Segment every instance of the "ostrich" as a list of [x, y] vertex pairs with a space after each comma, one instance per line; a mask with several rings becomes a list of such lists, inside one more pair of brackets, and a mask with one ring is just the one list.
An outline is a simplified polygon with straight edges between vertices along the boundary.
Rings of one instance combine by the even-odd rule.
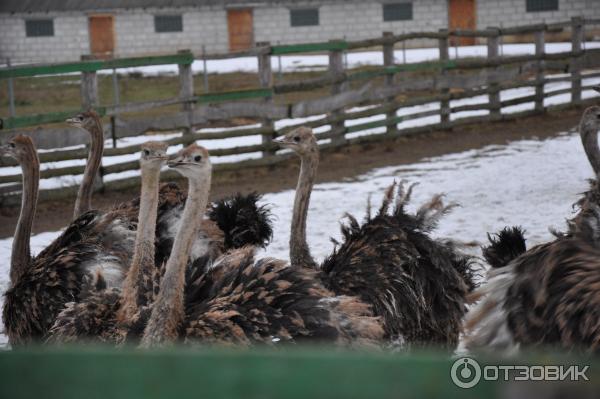
[[[188, 222], [179, 227], [160, 287], [159, 295], [154, 303], [140, 345], [145, 348], [163, 345], [182, 338], [187, 344], [197, 343], [249, 345], [258, 343], [271, 344], [281, 341], [294, 342], [305, 340], [324, 340], [345, 343], [355, 342], [365, 344], [378, 341], [383, 332], [376, 318], [372, 317], [369, 306], [351, 297], [335, 297], [318, 282], [315, 272], [307, 269], [290, 268], [282, 261], [267, 258], [254, 262], [254, 248], [247, 247], [231, 252], [222, 257], [209, 269], [185, 287], [185, 270], [197, 224]], [[196, 221], [206, 207], [211, 179], [211, 163], [206, 149], [196, 145], [191, 145], [182, 151], [169, 165], [189, 180], [189, 195], [184, 212], [184, 220]]]
[[99, 284], [111, 287], [120, 285], [131, 256], [135, 233], [127, 219], [117, 212], [86, 212], [73, 221], [58, 238], [35, 257], [30, 256], [30, 237], [37, 203], [39, 180], [39, 161], [33, 141], [28, 136], [18, 135], [2, 148], [2, 153], [16, 159], [21, 166], [23, 177], [23, 191], [21, 209], [14, 237], [11, 257], [10, 286], [5, 295], [3, 319], [11, 345], [23, 344], [40, 338], [45, 334], [67, 302], [80, 299]]
[[100, 167], [102, 157], [104, 148], [104, 139], [103, 130], [99, 115], [92, 110], [81, 113], [72, 118], [67, 119], [66, 122], [71, 125], [85, 130], [90, 134], [91, 142], [89, 153], [81, 184], [79, 188], [74, 208], [73, 218], [75, 219], [83, 213], [92, 209], [91, 201], [93, 189], [94, 181]]
[[158, 288], [159, 269], [155, 267], [155, 236], [157, 213], [159, 202], [159, 186], [160, 170], [167, 160], [167, 145], [159, 142], [147, 142], [141, 146], [141, 155], [140, 162], [142, 179], [138, 223], [133, 257], [122, 288], [104, 289], [97, 290], [81, 301], [68, 303], [58, 316], [48, 335], [47, 343], [66, 343], [81, 340], [94, 340], [106, 343], [122, 343], [145, 311], [154, 301], [154, 287]]
[[281, 147], [293, 150], [302, 159], [294, 204], [290, 240], [290, 257], [293, 267], [319, 270], [324, 285], [336, 294], [356, 296], [373, 307], [375, 315], [382, 317], [387, 340], [394, 345], [408, 344], [413, 346], [436, 345], [453, 349], [457, 345], [463, 316], [466, 312], [465, 301], [466, 295], [474, 287], [472, 266], [469, 258], [460, 254], [449, 244], [431, 239], [428, 234], [436, 225], [439, 218], [451, 208], [443, 205], [441, 196], [437, 196], [419, 209], [415, 216], [406, 213], [404, 209], [410, 198], [412, 187], [406, 191], [402, 182], [398, 187], [397, 200], [390, 216], [389, 209], [394, 197], [395, 182], [386, 192], [383, 204], [374, 218], [369, 214], [362, 226], [349, 214], [350, 225], [342, 228], [344, 241], [319, 267], [311, 255], [306, 239], [306, 220], [309, 202], [319, 160], [319, 151], [316, 139], [310, 128], [300, 127], [275, 140]]
[[[569, 231], [576, 231], [581, 228], [592, 227], [588, 224], [581, 221], [589, 220], [590, 217], [594, 217], [594, 207], [600, 205], [600, 191], [598, 179], [598, 175], [600, 172], [600, 150], [597, 137], [600, 126], [600, 107], [596, 106], [592, 106], [585, 110], [580, 122], [579, 131], [584, 150], [596, 177], [590, 180], [590, 189], [584, 193], [580, 200], [576, 204], [579, 208], [579, 212], [572, 220], [568, 222]], [[598, 231], [599, 227], [593, 227]]]
[[[536, 246], [526, 251], [522, 231], [504, 229], [483, 253], [493, 255], [487, 283], [474, 292], [471, 299], [479, 302], [470, 310], [465, 321], [465, 328], [468, 333], [466, 340], [467, 348], [473, 351], [490, 350], [514, 353], [522, 347], [534, 348], [552, 345], [568, 350], [579, 350], [600, 353], [600, 318], [597, 313], [600, 302], [600, 247], [598, 243], [598, 229], [600, 218], [600, 206], [597, 193], [593, 187], [580, 201], [581, 211], [570, 223], [567, 233], [558, 235], [554, 241]], [[598, 170], [598, 155], [597, 134], [600, 129], [600, 107], [594, 106], [585, 110], [580, 123], [580, 132], [586, 153], [596, 173]], [[500, 258], [500, 262], [493, 261]]]

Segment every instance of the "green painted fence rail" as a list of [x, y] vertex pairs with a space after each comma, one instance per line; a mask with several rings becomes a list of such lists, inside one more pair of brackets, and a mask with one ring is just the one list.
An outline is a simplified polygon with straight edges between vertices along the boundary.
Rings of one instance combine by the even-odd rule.
[[178, 54], [127, 58], [108, 60], [94, 60], [75, 62], [38, 65], [26, 65], [9, 67], [0, 69], [0, 78], [7, 78], [28, 77], [80, 72], [94, 72], [99, 70], [134, 67], [173, 64], [191, 64], [194, 60], [192, 52], [183, 52]]
[[250, 351], [213, 349], [196, 350], [177, 348], [162, 351], [144, 352], [132, 350], [82, 349], [69, 348], [61, 350], [49, 348], [0, 353], [0, 398], [118, 399], [189, 398], [300, 399], [341, 398], [345, 399], [388, 398], [492, 398], [527, 397], [595, 397], [600, 387], [600, 362], [596, 359], [584, 359], [558, 355], [540, 355], [508, 360], [480, 360], [482, 369], [486, 365], [589, 365], [586, 375], [590, 381], [570, 382], [504, 382], [488, 381], [484, 378], [472, 388], [466, 389], [455, 386], [450, 377], [453, 360], [446, 354], [422, 354], [400, 355], [333, 351], [325, 349], [285, 349], [280, 351], [254, 350]]
[[311, 43], [307, 43], [288, 45], [276, 45], [271, 47], [271, 54], [274, 55], [295, 54], [312, 52], [333, 51], [340, 51], [348, 49], [348, 43], [345, 41], [331, 41], [329, 42]]
[[[0, 129], [12, 129], [28, 127], [46, 124], [63, 122], [68, 118], [72, 117], [82, 111], [81, 109], [74, 109], [69, 111], [65, 111], [42, 114], [27, 115], [18, 117], [0, 118]], [[94, 107], [94, 110], [101, 116], [106, 115], [106, 107]]]

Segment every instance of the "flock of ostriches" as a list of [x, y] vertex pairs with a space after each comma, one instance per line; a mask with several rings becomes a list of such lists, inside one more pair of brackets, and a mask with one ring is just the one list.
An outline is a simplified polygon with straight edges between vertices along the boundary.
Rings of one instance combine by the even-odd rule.
[[[91, 110], [66, 121], [87, 131], [91, 138], [90, 152], [70, 223], [59, 237], [35, 257], [31, 255], [29, 242], [36, 208], [40, 175], [38, 155], [32, 139], [20, 134], [1, 148], [2, 153], [19, 161], [23, 175], [22, 207], [13, 241], [9, 288], [6, 293], [2, 319], [12, 347], [34, 343], [59, 344], [82, 342], [95, 342], [116, 346], [133, 345], [146, 348], [178, 343], [190, 345], [279, 346], [301, 343], [391, 349], [431, 347], [454, 351], [463, 335], [468, 349], [513, 353], [520, 348], [550, 346], [558, 349], [597, 352], [600, 348], [600, 188], [595, 181], [578, 202], [579, 211], [563, 233], [556, 233], [553, 241], [527, 249], [521, 229], [514, 227], [489, 236], [490, 244], [482, 250], [489, 267], [487, 282], [475, 286], [477, 261], [459, 251], [451, 242], [430, 237], [439, 219], [450, 210], [437, 195], [412, 214], [406, 210], [413, 186], [392, 183], [376, 213], [369, 208], [362, 223], [349, 214], [342, 226], [343, 239], [320, 265], [313, 259], [306, 237], [308, 207], [319, 161], [318, 143], [310, 128], [298, 128], [277, 139], [277, 144], [298, 154], [301, 164], [292, 216], [289, 262], [271, 258], [256, 259], [256, 248], [267, 246], [272, 234], [269, 205], [259, 205], [260, 195], [239, 195], [209, 205], [212, 169], [208, 150], [194, 143], [168, 158], [166, 143], [151, 142], [141, 145], [141, 196], [107, 210], [91, 209], [92, 187], [102, 158], [104, 141], [100, 119]], [[594, 106], [585, 110], [579, 127], [583, 145], [594, 172], [600, 173], [600, 153], [597, 137], [600, 126], [600, 107]], [[167, 165], [188, 180], [187, 194], [174, 183], [159, 183], [161, 167]]]

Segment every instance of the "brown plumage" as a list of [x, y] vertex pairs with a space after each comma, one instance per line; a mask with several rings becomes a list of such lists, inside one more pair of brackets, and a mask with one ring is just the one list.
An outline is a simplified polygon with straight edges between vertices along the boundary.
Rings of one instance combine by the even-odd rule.
[[142, 182], [137, 229], [132, 259], [121, 289], [99, 289], [80, 301], [69, 303], [58, 316], [48, 335], [47, 342], [52, 343], [73, 342], [77, 340], [93, 340], [120, 343], [125, 339], [127, 333], [140, 317], [142, 311], [150, 306], [154, 301], [161, 272], [155, 265], [155, 237], [157, 214], [160, 198], [164, 201], [169, 199], [170, 190], [159, 189], [160, 168], [167, 162], [167, 145], [159, 142], [148, 142], [143, 144], [140, 159]]
[[[173, 239], [166, 239], [158, 233], [155, 240], [151, 242], [150, 237], [154, 238], [152, 231], [161, 229], [150, 220], [166, 221], [170, 219], [169, 213], [175, 209], [180, 213], [179, 218], [191, 220], [183, 217], [183, 210], [187, 197], [173, 184], [162, 185], [159, 190], [154, 188], [158, 181], [158, 170], [150, 168], [148, 161], [144, 161], [145, 153], [149, 151], [151, 156], [158, 156], [157, 150], [164, 152], [164, 144], [156, 143], [147, 143], [142, 146], [142, 194], [139, 198], [117, 207], [138, 222], [137, 227], [138, 239], [142, 233], [146, 238], [136, 243], [132, 264], [125, 280], [122, 292], [114, 289], [93, 293], [85, 300], [68, 304], [58, 317], [56, 322], [48, 336], [47, 343], [59, 343], [80, 341], [93, 341], [105, 343], [121, 344], [127, 341], [140, 340], [158, 291], [161, 274], [165, 272], [165, 256], [172, 252]], [[191, 248], [189, 264], [186, 270], [190, 280], [203, 273], [206, 266], [223, 253], [223, 240], [222, 231], [216, 227], [215, 223], [200, 216], [195, 219], [201, 227]], [[149, 199], [158, 191], [158, 203], [150, 204]], [[237, 209], [240, 212], [246, 212], [253, 207], [247, 204]], [[155, 210], [154, 215], [148, 213], [150, 208]], [[157, 257], [153, 256], [155, 244]], [[204, 247], [203, 242], [213, 243]], [[156, 263], [158, 267], [147, 267]], [[141, 216], [133, 213], [136, 209]], [[184, 225], [195, 225], [190, 222]], [[138, 253], [144, 255], [139, 258]]]
[[118, 212], [101, 213], [92, 211], [84, 213], [70, 224], [63, 233], [36, 257], [31, 257], [29, 242], [36, 204], [39, 178], [39, 163], [35, 146], [28, 136], [16, 136], [1, 151], [18, 160], [23, 170], [23, 195], [21, 213], [14, 238], [11, 259], [11, 284], [5, 295], [3, 318], [9, 340], [12, 345], [22, 344], [41, 339], [45, 334], [67, 302], [80, 299], [96, 285], [99, 272], [109, 288], [120, 285], [127, 265], [129, 264], [134, 235], [129, 221]]
[[321, 285], [315, 271], [289, 267], [286, 262], [268, 258], [255, 261], [253, 248], [248, 247], [233, 252], [221, 258], [216, 265], [189, 285], [186, 295], [185, 316], [180, 333], [185, 343], [199, 344], [239, 345], [246, 346], [259, 344], [270, 345], [280, 345], [286, 343], [324, 342], [352, 346], [370, 346], [380, 342], [384, 334], [377, 317], [373, 317], [370, 307], [354, 297], [336, 296]]
[[[181, 226], [176, 237], [172, 254], [167, 263], [165, 275], [161, 282], [160, 294], [152, 309], [141, 343], [142, 347], [152, 347], [166, 344], [182, 339], [184, 343], [232, 345], [271, 344], [279, 342], [321, 341], [364, 344], [378, 341], [383, 333], [377, 318], [373, 317], [369, 307], [350, 297], [335, 297], [323, 287], [313, 271], [288, 267], [284, 262], [272, 259], [254, 260], [254, 250], [250, 247], [235, 250], [222, 257], [209, 269], [188, 283], [184, 290], [184, 273], [190, 238], [194, 233], [194, 225]], [[190, 197], [184, 211], [187, 220], [197, 220], [195, 216], [203, 209], [208, 199], [211, 169], [210, 161], [204, 149], [195, 146], [184, 152], [170, 165], [190, 180]]]
[[[555, 241], [534, 247], [519, 256], [514, 257], [506, 266], [490, 270], [487, 283], [474, 293], [473, 300], [481, 300], [469, 313], [465, 326], [470, 333], [467, 338], [467, 347], [472, 350], [491, 350], [511, 352], [523, 347], [555, 346], [568, 350], [581, 350], [591, 352], [600, 352], [600, 316], [598, 312], [600, 305], [600, 248], [598, 241], [600, 213], [595, 183], [579, 202], [581, 209], [577, 216], [569, 222], [567, 233], [557, 235]], [[582, 141], [592, 167], [597, 172], [597, 133], [600, 128], [600, 107], [590, 107], [584, 112], [580, 126]]]
[[316, 139], [310, 128], [299, 128], [276, 140], [283, 147], [291, 149], [301, 157], [301, 166], [294, 207], [290, 239], [290, 257], [292, 266], [319, 270], [321, 279], [326, 287], [338, 295], [353, 295], [373, 307], [374, 314], [381, 317], [387, 343], [396, 346], [439, 346], [451, 349], [456, 347], [461, 329], [461, 320], [466, 311], [465, 303], [467, 294], [474, 286], [471, 260], [457, 251], [449, 244], [429, 238], [429, 234], [435, 227], [439, 218], [452, 207], [445, 207], [439, 195], [435, 197], [414, 215], [409, 214], [404, 210], [410, 198], [411, 188], [407, 189], [400, 183], [396, 196], [394, 184], [388, 188], [382, 205], [376, 217], [368, 216], [362, 225], [352, 216], [348, 215], [349, 224], [341, 229], [345, 240], [319, 267], [312, 257], [306, 239], [306, 219], [310, 197], [318, 165], [319, 155]]

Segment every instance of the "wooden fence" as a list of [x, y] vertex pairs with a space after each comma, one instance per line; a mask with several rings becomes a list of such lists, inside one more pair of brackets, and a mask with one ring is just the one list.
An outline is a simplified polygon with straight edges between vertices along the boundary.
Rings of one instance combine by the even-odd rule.
[[[254, 56], [258, 59], [258, 85], [252, 89], [228, 92], [195, 94], [192, 67], [194, 55], [188, 52], [162, 56], [107, 60], [86, 60], [74, 63], [9, 67], [0, 70], [0, 79], [69, 73], [81, 73], [81, 108], [95, 107], [100, 113], [111, 117], [111, 132], [122, 137], [140, 135], [150, 131], [185, 131], [182, 136], [167, 140], [171, 145], [210, 140], [262, 135], [261, 143], [210, 150], [213, 156], [239, 155], [261, 152], [261, 158], [215, 164], [216, 171], [279, 163], [290, 155], [277, 154], [272, 139], [296, 126], [307, 125], [314, 128], [329, 126], [330, 130], [317, 134], [319, 139], [331, 139], [322, 146], [332, 147], [374, 140], [380, 140], [439, 129], [448, 129], [467, 124], [514, 119], [541, 113], [546, 110], [590, 103], [582, 98], [582, 92], [593, 86], [582, 84], [583, 79], [600, 78], [600, 49], [585, 49], [584, 44], [584, 28], [600, 24], [600, 20], [574, 18], [567, 22], [475, 31], [445, 30], [394, 35], [386, 32], [379, 38], [351, 42], [339, 40], [322, 43], [271, 46], [265, 42], [248, 51], [226, 54], [203, 54], [201, 60]], [[97, 73], [101, 70], [177, 63], [180, 83], [179, 94], [176, 98], [99, 107]], [[329, 56], [329, 67], [321, 76], [300, 81], [274, 83], [271, 56], [326, 51]], [[439, 41], [439, 60], [406, 64], [395, 64], [394, 49], [397, 44], [408, 40], [425, 38]], [[450, 59], [449, 38], [461, 36], [482, 38], [487, 44], [487, 58]], [[380, 47], [383, 53], [384, 65], [354, 70], [344, 70], [343, 56], [345, 51]], [[3, 118], [0, 125], [4, 129], [17, 129], [63, 121], [80, 110], [69, 110], [64, 112]], [[499, 45], [502, 35], [531, 34], [535, 44], [535, 54], [512, 56], [499, 56]], [[251, 118], [261, 123], [259, 127], [226, 130], [215, 133], [196, 132], [197, 128], [214, 121], [225, 121], [240, 117]], [[20, 174], [0, 176], [2, 205], [11, 206], [19, 203]], [[571, 51], [545, 53], [545, 33], [564, 29], [571, 31]], [[40, 153], [41, 163], [85, 159], [87, 154], [84, 148]], [[327, 88], [331, 91], [327, 97], [288, 103], [280, 101], [283, 94]], [[168, 106], [180, 105], [180, 111], [154, 117], [123, 118], [123, 114]], [[70, 166], [42, 170], [41, 179], [82, 174], [84, 166]], [[102, 166], [102, 176], [138, 169], [138, 160]], [[74, 195], [76, 187], [41, 190], [40, 199], [56, 199]], [[439, 115], [439, 121], [423, 126], [398, 129], [400, 122]], [[119, 189], [139, 184], [139, 177], [104, 182], [104, 188]], [[500, 91], [518, 88], [532, 88], [534, 93], [501, 101]], [[571, 93], [571, 103], [552, 107], [543, 105], [546, 98]], [[105, 149], [105, 156], [133, 154], [139, 151], [139, 145]], [[280, 129], [274, 129], [276, 120], [317, 116], [309, 122], [297, 122]], [[439, 103], [433, 110], [398, 114], [403, 108]], [[453, 100], [471, 99], [477, 96], [485, 96], [487, 101], [474, 104], [450, 105]], [[530, 103], [531, 109], [514, 113], [503, 113], [502, 108]], [[549, 92], [543, 89], [547, 83], [568, 82], [570, 87]], [[457, 118], [456, 114], [468, 111], [485, 111], [485, 115]], [[360, 136], [360, 132], [376, 128], [385, 128], [385, 133]], [[402, 99], [402, 94], [416, 91], [429, 93]], [[359, 119], [385, 115], [383, 119], [365, 122]], [[548, 76], [552, 71], [561, 71], [564, 75]], [[370, 105], [362, 109], [348, 109], [360, 105]], [[3, 165], [17, 165], [5, 161]]]
[[[478, 358], [481, 372], [480, 381], [471, 388], [459, 388], [451, 381], [451, 371], [454, 360], [446, 353], [381, 354], [309, 349], [289, 348], [278, 352], [256, 349], [252, 351], [213, 349], [195, 350], [176, 348], [168, 350], [147, 352], [128, 350], [119, 351], [88, 347], [57, 350], [50, 348], [0, 352], [0, 397], [13, 399], [28, 398], [68, 399], [91, 398], [137, 399], [170, 398], [184, 399], [189, 398], [299, 399], [340, 398], [346, 399], [383, 398], [566, 398], [596, 398], [600, 387], [600, 364], [597, 358], [576, 357], [557, 353], [529, 354], [504, 359]], [[580, 375], [577, 381], [566, 371], [564, 381], [557, 381], [560, 377], [555, 373], [546, 375], [542, 366], [562, 367], [565, 371], [571, 365], [579, 366], [587, 381]], [[515, 366], [537, 366], [530, 373], [534, 381], [524, 381], [524, 370], [515, 373]], [[505, 366], [495, 372], [485, 367], [494, 365]]]

